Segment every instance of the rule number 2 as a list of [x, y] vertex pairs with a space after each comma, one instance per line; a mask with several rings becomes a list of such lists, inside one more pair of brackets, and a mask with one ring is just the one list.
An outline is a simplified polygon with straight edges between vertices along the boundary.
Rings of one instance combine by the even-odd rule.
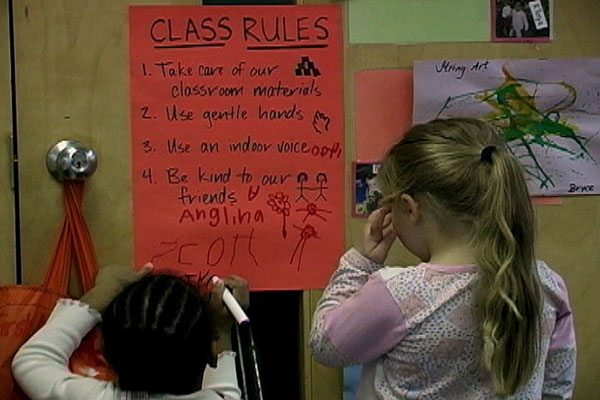
[[156, 119], [157, 117], [150, 114], [149, 110], [149, 106], [144, 106], [140, 108], [141, 116], [142, 119], [150, 120], [151, 119]]

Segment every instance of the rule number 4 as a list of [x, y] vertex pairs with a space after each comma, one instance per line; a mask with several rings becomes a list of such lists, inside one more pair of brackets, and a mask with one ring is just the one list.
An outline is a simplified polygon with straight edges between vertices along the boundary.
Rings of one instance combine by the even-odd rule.
[[149, 184], [154, 184], [157, 182], [154, 180], [152, 168], [144, 168], [142, 172], [142, 178], [147, 180]]

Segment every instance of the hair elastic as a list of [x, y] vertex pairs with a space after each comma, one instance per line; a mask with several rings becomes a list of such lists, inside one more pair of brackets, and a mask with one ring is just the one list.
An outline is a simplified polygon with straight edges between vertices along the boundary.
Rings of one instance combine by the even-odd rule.
[[487, 162], [491, 164], [492, 162], [492, 152], [498, 148], [494, 145], [490, 145], [483, 148], [480, 155], [480, 160], [483, 161]]

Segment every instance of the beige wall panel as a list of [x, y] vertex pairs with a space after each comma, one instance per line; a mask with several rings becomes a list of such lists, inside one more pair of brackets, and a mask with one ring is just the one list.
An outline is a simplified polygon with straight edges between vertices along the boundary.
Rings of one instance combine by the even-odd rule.
[[129, 106], [127, 1], [113, 0], [74, 1], [64, 0], [33, 1], [15, 0], [14, 4], [20, 161], [22, 256], [25, 283], [40, 282], [55, 244], [63, 214], [61, 186], [51, 178], [45, 167], [45, 156], [48, 149], [58, 141], [64, 138], [82, 141], [96, 150], [99, 158], [99, 166], [95, 175], [86, 182], [84, 205], [86, 218], [95, 242], [100, 265], [115, 263], [128, 265], [132, 263], [132, 219]]
[[[598, 285], [600, 278], [600, 198], [595, 196], [565, 199], [561, 206], [538, 206], [538, 257], [544, 260], [564, 277], [569, 288], [571, 301], [574, 312], [579, 351], [577, 380], [574, 398], [584, 400], [596, 397], [596, 386], [600, 378], [600, 361], [596, 355], [600, 352], [600, 343], [597, 339], [597, 333], [600, 329], [600, 320], [597, 316], [597, 305], [600, 301], [600, 292]], [[470, 43], [443, 43], [420, 45], [350, 45], [345, 48], [346, 68], [345, 76], [346, 148], [349, 163], [354, 159], [354, 121], [353, 72], [363, 69], [398, 67], [411, 67], [414, 60], [438, 58], [520, 58], [543, 57], [600, 57], [600, 9], [594, 0], [583, 0], [575, 3], [555, 1], [555, 40], [549, 43], [532, 44]], [[364, 224], [364, 219], [348, 218], [346, 229], [346, 243], [350, 246], [359, 242]], [[393, 248], [388, 261], [392, 264], [404, 265], [416, 263], [417, 259], [397, 243]], [[350, 197], [351, 187], [347, 186], [347, 202]]]
[[600, 200], [597, 196], [590, 196], [565, 199], [562, 206], [536, 206], [538, 221], [538, 241], [537, 256], [558, 272], [565, 280], [568, 287], [570, 300], [574, 316], [578, 350], [577, 359], [577, 378], [574, 399], [584, 400], [597, 398], [597, 386], [600, 381], [600, 342], [598, 338], [600, 323], [598, 308], [600, 300]]
[[[317, 400], [327, 400], [342, 399], [343, 373], [341, 369], [327, 367], [317, 362], [312, 358], [309, 367], [304, 367], [305, 379], [311, 383], [305, 386], [305, 395], [304, 399]], [[311, 290], [305, 292], [305, 298], [308, 297], [308, 311], [311, 317], [316, 307], [317, 303], [321, 296], [323, 290]], [[304, 305], [306, 308], [306, 301]]]
[[9, 36], [8, 0], [1, 0], [0, 5], [0, 284], [15, 283], [14, 248], [14, 217], [13, 210], [14, 204], [11, 186], [12, 168], [12, 148], [10, 136], [12, 129], [10, 73]]

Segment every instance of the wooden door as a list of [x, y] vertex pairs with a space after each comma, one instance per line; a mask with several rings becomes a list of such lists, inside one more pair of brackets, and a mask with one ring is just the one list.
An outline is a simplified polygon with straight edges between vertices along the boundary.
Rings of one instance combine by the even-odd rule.
[[9, 15], [8, 2], [5, 0], [0, 2], [0, 284], [15, 283], [14, 242], [15, 229], [14, 218], [14, 204], [12, 186], [12, 168], [13, 164], [12, 147], [12, 118], [11, 74], [9, 26]]

